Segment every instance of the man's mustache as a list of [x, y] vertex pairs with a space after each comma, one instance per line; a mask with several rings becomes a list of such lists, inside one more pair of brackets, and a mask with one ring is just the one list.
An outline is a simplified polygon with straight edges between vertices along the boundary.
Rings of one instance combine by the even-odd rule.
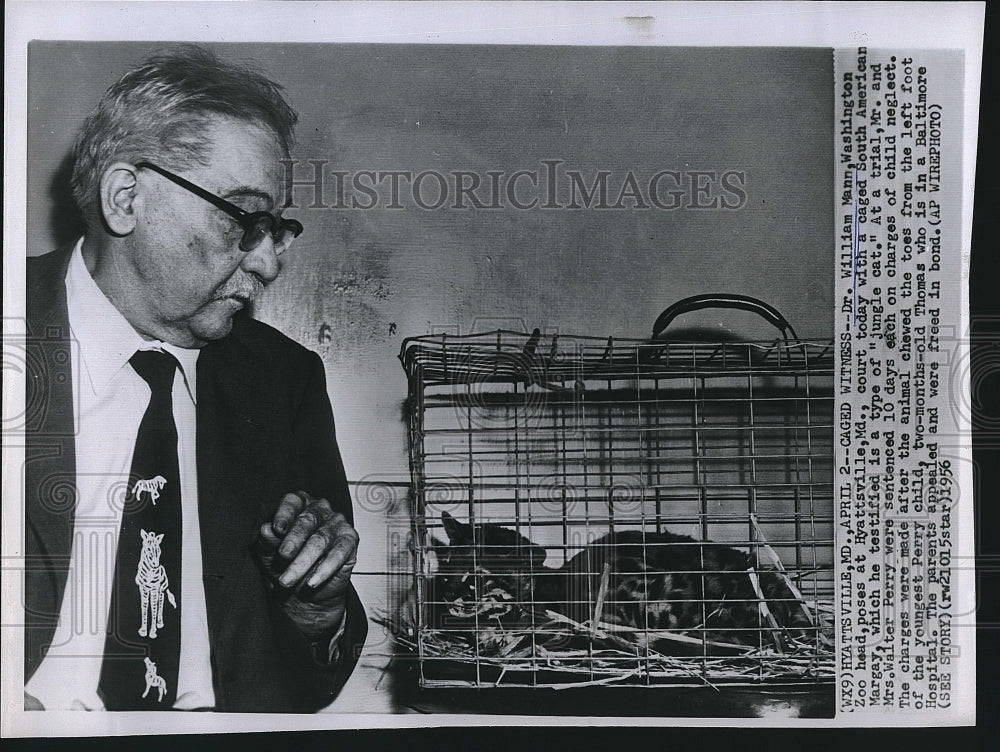
[[247, 301], [251, 300], [265, 288], [265, 283], [257, 277], [252, 275], [246, 275], [244, 276], [231, 278], [221, 287], [217, 291], [213, 297], [217, 300], [233, 297]]

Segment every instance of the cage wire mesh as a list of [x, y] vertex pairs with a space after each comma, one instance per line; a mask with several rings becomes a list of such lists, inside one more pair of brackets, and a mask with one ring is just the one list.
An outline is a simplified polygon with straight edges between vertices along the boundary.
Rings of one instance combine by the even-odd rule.
[[435, 335], [406, 339], [400, 355], [409, 383], [409, 423], [413, 496], [413, 595], [395, 633], [417, 653], [422, 686], [564, 686], [576, 684], [679, 685], [830, 682], [833, 678], [832, 343], [783, 338], [771, 342], [683, 343], [499, 331], [463, 336]]

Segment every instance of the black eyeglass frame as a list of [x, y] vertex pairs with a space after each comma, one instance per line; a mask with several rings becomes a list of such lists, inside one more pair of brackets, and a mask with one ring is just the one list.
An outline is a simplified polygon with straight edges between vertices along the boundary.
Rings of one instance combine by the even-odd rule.
[[[286, 231], [290, 231], [294, 240], [303, 232], [303, 225], [296, 220], [273, 215], [265, 211], [249, 212], [174, 173], [147, 161], [136, 162], [136, 167], [143, 169], [150, 169], [212, 204], [235, 220], [245, 230], [238, 247], [245, 252], [251, 252], [263, 241], [264, 235], [260, 234], [262, 227], [261, 223], [266, 221], [268, 229], [264, 230], [271, 235], [276, 247], [280, 238]], [[288, 248], [289, 241], [280, 249], [279, 254]]]

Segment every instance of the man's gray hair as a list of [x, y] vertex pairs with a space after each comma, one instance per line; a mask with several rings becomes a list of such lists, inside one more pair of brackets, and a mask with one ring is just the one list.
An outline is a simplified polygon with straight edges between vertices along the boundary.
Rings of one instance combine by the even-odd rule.
[[284, 99], [282, 87], [252, 67], [225, 61], [206, 48], [194, 45], [183, 45], [167, 53], [152, 57], [127, 72], [107, 90], [101, 100], [84, 121], [74, 146], [74, 165], [71, 180], [73, 195], [88, 224], [95, 221], [100, 179], [107, 167], [117, 161], [150, 161], [177, 172], [207, 163], [211, 143], [205, 137], [206, 126], [212, 118], [228, 117], [266, 127], [278, 137], [286, 153], [291, 149], [297, 115]]

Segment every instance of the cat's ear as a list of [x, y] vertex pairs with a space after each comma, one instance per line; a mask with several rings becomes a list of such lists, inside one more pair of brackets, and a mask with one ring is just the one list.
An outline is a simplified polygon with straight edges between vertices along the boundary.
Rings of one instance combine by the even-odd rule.
[[442, 519], [449, 541], [452, 545], [456, 545], [460, 543], [469, 541], [471, 537], [468, 532], [469, 526], [460, 522], [450, 515], [447, 511], [442, 511]]
[[547, 556], [547, 552], [545, 548], [526, 538], [519, 536], [520, 540], [507, 552], [506, 556], [519, 562], [521, 566], [527, 567], [533, 570], [542, 566]]

